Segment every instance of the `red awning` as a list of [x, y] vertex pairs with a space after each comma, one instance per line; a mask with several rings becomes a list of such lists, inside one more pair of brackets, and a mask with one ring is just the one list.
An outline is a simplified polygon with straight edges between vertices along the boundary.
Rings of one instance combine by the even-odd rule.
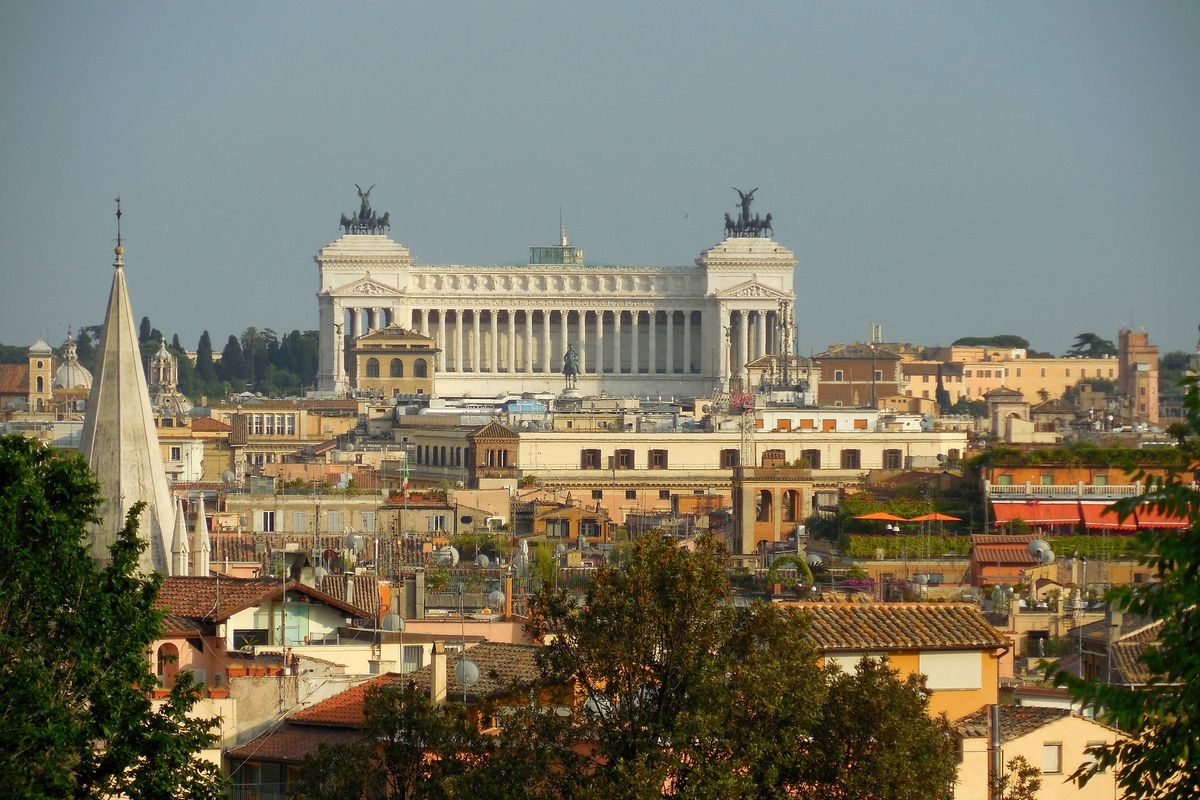
[[1124, 521], [1120, 521], [1118, 513], [1109, 504], [1087, 503], [1081, 503], [1080, 507], [1082, 511], [1084, 524], [1090, 529], [1099, 529], [1132, 531], [1136, 530], [1136, 522], [1132, 514], [1125, 517]]
[[1058, 524], [1078, 524], [1080, 520], [1079, 504], [1075, 502], [1043, 502], [1035, 500], [1027, 502], [1005, 503], [993, 503], [992, 506], [996, 523], [1005, 523], [1020, 519], [1032, 525], [1037, 524], [1047, 525]]
[[1185, 518], [1163, 513], [1149, 506], [1139, 506], [1136, 512], [1138, 527], [1142, 529], [1151, 528], [1187, 528], [1191, 523]]

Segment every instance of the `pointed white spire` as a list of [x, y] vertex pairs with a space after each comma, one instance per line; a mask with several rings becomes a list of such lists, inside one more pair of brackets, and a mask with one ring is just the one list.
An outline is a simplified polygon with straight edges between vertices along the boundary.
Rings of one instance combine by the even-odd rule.
[[142, 572], [159, 571], [169, 575], [169, 540], [175, 523], [175, 510], [169, 492], [142, 365], [136, 327], [124, 276], [123, 253], [119, 232], [120, 208], [118, 201], [118, 244], [115, 250], [114, 275], [97, 354], [96, 365], [79, 447], [99, 482], [103, 503], [100, 522], [92, 530], [92, 555], [100, 564], [110, 561], [109, 550], [124, 523], [125, 514], [136, 502], [143, 501], [148, 505], [139, 518], [139, 536], [148, 543], [140, 564]]
[[201, 492], [197, 499], [196, 520], [194, 529], [192, 549], [194, 556], [194, 563], [192, 571], [192, 576], [208, 577], [210, 569], [210, 541], [205, 516], [204, 496]]
[[171, 575], [185, 576], [189, 574], [189, 560], [190, 550], [185, 520], [186, 508], [186, 501], [183, 501], [176, 509], [174, 532], [171, 549], [172, 557]]

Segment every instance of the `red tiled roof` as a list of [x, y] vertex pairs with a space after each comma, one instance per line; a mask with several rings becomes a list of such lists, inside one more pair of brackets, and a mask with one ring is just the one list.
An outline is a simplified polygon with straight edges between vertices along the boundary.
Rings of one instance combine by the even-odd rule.
[[0, 364], [0, 394], [11, 395], [27, 395], [29, 388], [29, 366], [25, 364]]
[[[371, 612], [372, 616], [378, 614], [381, 601], [378, 579], [373, 575], [325, 575], [318, 582], [318, 588], [323, 592], [342, 601], [348, 602], [357, 607]], [[347, 585], [349, 581], [349, 594]]]
[[253, 535], [244, 533], [210, 533], [210, 561], [213, 562], [261, 563], [257, 553]]
[[156, 605], [171, 614], [195, 620], [222, 621], [238, 611], [260, 603], [279, 595], [284, 591], [302, 593], [360, 617], [371, 616], [367, 610], [354, 606], [311, 587], [292, 581], [285, 586], [277, 579], [267, 578], [242, 579], [222, 577], [171, 576], [164, 579]]
[[1075, 502], [1044, 502], [1036, 501], [1009, 503], [992, 502], [992, 506], [996, 523], [1004, 523], [1019, 519], [1031, 524], [1078, 524], [1080, 520], [1079, 504]]
[[[496, 642], [483, 642], [466, 650], [465, 657], [479, 668], [480, 677], [477, 683], [467, 688], [467, 698], [474, 701], [529, 687], [541, 679], [536, 662], [537, 646], [511, 644]], [[361, 726], [365, 721], [364, 710], [365, 696], [369, 688], [375, 686], [400, 685], [412, 681], [421, 692], [428, 694], [432, 670], [428, 665], [414, 672], [406, 674], [391, 673], [368, 681], [328, 699], [290, 717], [290, 722], [329, 726]], [[454, 670], [463, 653], [447, 653], [447, 694], [450, 699], [463, 698], [463, 688], [456, 679]]]
[[201, 416], [193, 419], [191, 428], [195, 432], [227, 432], [233, 430], [231, 426], [211, 416]]
[[986, 649], [1011, 646], [1009, 640], [986, 620], [975, 605], [944, 603], [932, 604], [895, 604], [805, 604], [800, 608], [809, 620], [809, 635], [819, 651], [920, 650]]
[[229, 750], [226, 754], [229, 758], [239, 760], [299, 763], [309, 754], [315, 752], [322, 743], [334, 745], [351, 743], [359, 738], [360, 732], [350, 729], [309, 727], [285, 724], [274, 731], [270, 731], [243, 745]]
[[1034, 565], [1039, 563], [1035, 557], [1029, 553], [1025, 545], [983, 545], [974, 547], [972, 553], [973, 560], [977, 563], [1015, 565]]
[[[1006, 742], [1029, 734], [1046, 725], [1072, 715], [1070, 709], [1034, 706], [1007, 706], [1001, 706], [1000, 717], [1001, 742]], [[990, 720], [990, 706], [985, 706], [980, 709], [955, 721], [954, 728], [963, 738], [985, 738], [989, 736]]]

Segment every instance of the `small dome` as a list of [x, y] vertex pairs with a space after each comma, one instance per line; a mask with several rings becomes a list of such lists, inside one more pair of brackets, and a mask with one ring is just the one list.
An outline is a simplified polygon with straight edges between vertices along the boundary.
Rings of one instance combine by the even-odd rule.
[[53, 352], [51, 348], [40, 336], [37, 341], [28, 350], [29, 355], [36, 355], [45, 356], [52, 355]]
[[56, 372], [51, 388], [62, 389], [79, 389], [90, 390], [93, 378], [90, 372], [78, 362], [76, 345], [69, 334], [64, 345], [64, 361]]

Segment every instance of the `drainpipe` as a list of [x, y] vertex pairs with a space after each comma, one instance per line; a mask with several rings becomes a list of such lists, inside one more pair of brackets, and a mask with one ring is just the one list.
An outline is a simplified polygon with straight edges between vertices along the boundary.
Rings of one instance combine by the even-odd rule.
[[1000, 727], [1000, 704], [990, 706], [989, 734], [990, 738], [989, 751], [989, 800], [1002, 800], [1000, 782], [1003, 772]]
[[432, 704], [437, 705], [445, 702], [448, 688], [447, 669], [447, 656], [443, 642], [434, 642], [431, 659], [431, 675], [430, 698]]

